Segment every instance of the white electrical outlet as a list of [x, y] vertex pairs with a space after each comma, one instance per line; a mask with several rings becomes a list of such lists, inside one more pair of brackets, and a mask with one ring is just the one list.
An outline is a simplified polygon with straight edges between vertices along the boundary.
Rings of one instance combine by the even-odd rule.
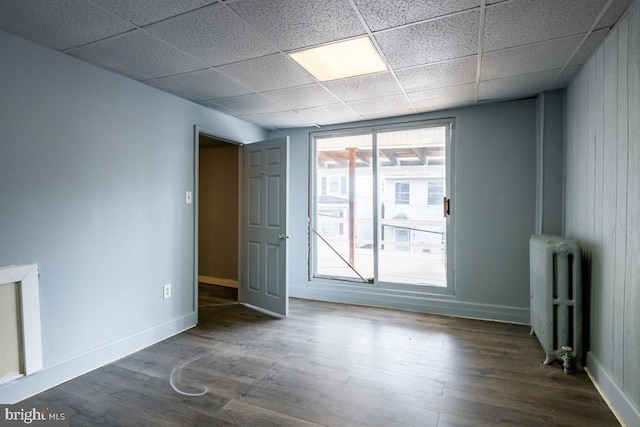
[[166, 299], [171, 297], [171, 284], [165, 284], [163, 287], [163, 299]]

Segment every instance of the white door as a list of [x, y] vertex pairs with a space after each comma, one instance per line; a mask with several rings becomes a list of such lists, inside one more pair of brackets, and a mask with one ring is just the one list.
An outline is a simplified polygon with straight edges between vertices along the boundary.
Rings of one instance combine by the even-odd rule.
[[282, 137], [257, 143], [245, 145], [243, 153], [243, 226], [242, 271], [239, 297], [242, 302], [281, 316], [286, 316], [288, 308], [287, 231], [288, 163], [288, 137]]

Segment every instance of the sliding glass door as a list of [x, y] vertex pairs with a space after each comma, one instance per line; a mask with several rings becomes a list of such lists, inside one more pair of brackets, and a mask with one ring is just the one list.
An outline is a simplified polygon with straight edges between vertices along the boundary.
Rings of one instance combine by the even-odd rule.
[[313, 138], [313, 148], [311, 244], [311, 270], [312, 276], [365, 282], [428, 286], [439, 288], [447, 288], [447, 243], [451, 238], [451, 223], [449, 198], [451, 197], [449, 152], [451, 144], [451, 122], [441, 122], [409, 127], [388, 129], [380, 128], [358, 133], [330, 134], [316, 133]]

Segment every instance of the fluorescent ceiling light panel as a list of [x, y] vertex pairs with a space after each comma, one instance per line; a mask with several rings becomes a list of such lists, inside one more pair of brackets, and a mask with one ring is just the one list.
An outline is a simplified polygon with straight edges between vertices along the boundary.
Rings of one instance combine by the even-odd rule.
[[289, 56], [321, 82], [386, 71], [387, 67], [368, 37], [363, 37], [335, 43], [290, 53]]

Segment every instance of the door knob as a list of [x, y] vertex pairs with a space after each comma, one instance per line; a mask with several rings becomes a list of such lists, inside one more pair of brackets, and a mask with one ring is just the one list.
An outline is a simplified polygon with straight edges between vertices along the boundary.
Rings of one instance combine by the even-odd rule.
[[277, 237], [281, 240], [286, 239], [284, 238], [288, 238], [291, 237], [287, 234], [288, 235], [282, 234], [281, 234]]

